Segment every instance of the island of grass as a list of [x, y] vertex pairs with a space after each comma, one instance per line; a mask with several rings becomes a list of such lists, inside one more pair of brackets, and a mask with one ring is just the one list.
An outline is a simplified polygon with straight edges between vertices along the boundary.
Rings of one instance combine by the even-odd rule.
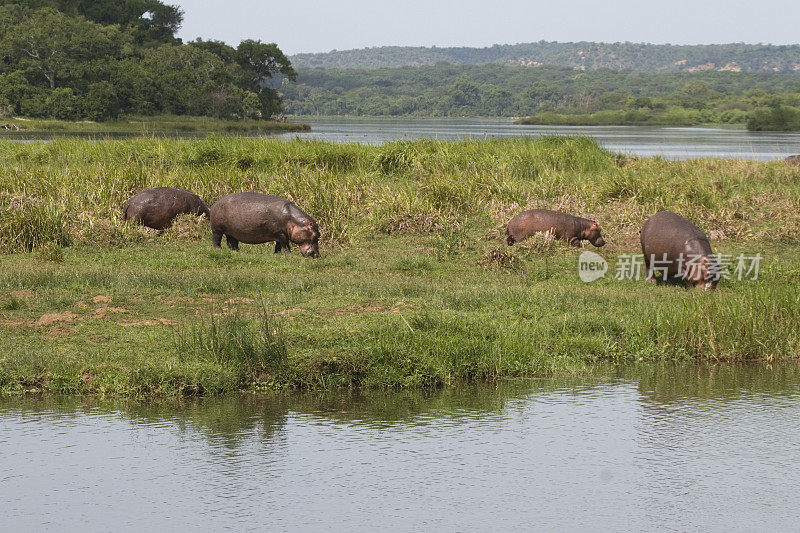
[[[129, 395], [184, 395], [285, 388], [438, 387], [473, 381], [588, 373], [600, 365], [678, 361], [763, 365], [779, 360], [800, 361], [800, 169], [782, 163], [729, 160], [666, 161], [650, 157], [619, 168], [611, 155], [587, 138], [553, 138], [449, 142], [425, 140], [371, 146], [267, 139], [209, 138], [201, 140], [143, 139], [94, 142], [68, 138], [48, 143], [0, 142], [0, 390], [6, 393], [47, 392]], [[318, 219], [323, 235], [320, 260], [272, 253], [272, 246], [243, 246], [240, 252], [212, 248], [207, 220], [183, 217], [164, 234], [120, 223], [120, 206], [134, 193], [153, 186], [173, 186], [195, 190], [209, 205], [228, 192], [252, 190], [289, 197]], [[705, 229], [717, 254], [762, 258], [757, 279], [751, 273], [722, 280], [716, 292], [689, 291], [619, 276], [620, 266], [639, 254], [638, 231], [645, 217], [664, 208], [678, 212]], [[502, 243], [503, 224], [520, 210], [537, 207], [558, 209], [599, 219], [608, 245], [596, 250], [610, 263], [605, 278], [586, 284], [578, 278], [578, 250], [541, 236], [510, 248]]]
[[723, 117], [718, 113], [706, 110], [704, 111], [692, 109], [674, 108], [661, 111], [641, 110], [602, 110], [590, 113], [572, 113], [544, 112], [516, 120], [515, 124], [526, 125], [595, 126], [685, 126], [735, 124], [743, 119], [738, 116], [732, 117]]
[[251, 119], [220, 119], [209, 117], [202, 117], [171, 115], [160, 115], [156, 116], [133, 116], [101, 121], [68, 121], [49, 119], [35, 119], [19, 117], [0, 119], [0, 138], [37, 137], [45, 137], [67, 135], [110, 135], [115, 136], [188, 135], [263, 135], [310, 131], [310, 125], [301, 122]]
[[722, 110], [713, 108], [689, 109], [680, 106], [631, 109], [609, 109], [586, 113], [576, 111], [568, 112], [557, 112], [549, 111], [516, 120], [514, 124], [527, 125], [593, 126], [710, 126], [745, 127], [750, 131], [800, 131], [800, 108], [774, 103], [769, 106]]

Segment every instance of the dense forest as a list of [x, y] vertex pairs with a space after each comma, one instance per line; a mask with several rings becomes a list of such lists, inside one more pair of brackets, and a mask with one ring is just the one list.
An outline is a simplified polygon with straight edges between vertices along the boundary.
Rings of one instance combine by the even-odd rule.
[[0, 116], [18, 115], [69, 120], [84, 119], [102, 120], [125, 114], [168, 114], [210, 116], [222, 118], [269, 118], [282, 112], [281, 99], [273, 79], [294, 79], [296, 75], [289, 60], [275, 44], [245, 39], [236, 48], [219, 41], [195, 41], [184, 43], [174, 35], [182, 23], [183, 13], [179, 8], [154, 0], [0, 0]]
[[[720, 72], [647, 74], [631, 71], [598, 70], [582, 71], [557, 66], [519, 67], [491, 64], [487, 65], [447, 65], [364, 70], [346, 69], [298, 69], [298, 83], [282, 87], [288, 112], [307, 115], [474, 116], [517, 117], [535, 115], [536, 123], [658, 124], [751, 123], [752, 129], [767, 129], [774, 109], [779, 108], [785, 116], [800, 105], [800, 77], [792, 75]], [[757, 110], [760, 114], [760, 128], [753, 120]], [[579, 118], [605, 111], [599, 118]], [[780, 129], [793, 129], [790, 119]]]
[[[185, 43], [175, 36], [184, 18], [181, 9], [155, 0], [0, 0], [0, 116], [103, 120], [125, 115], [189, 115], [233, 119], [268, 119], [285, 112], [306, 115], [437, 116], [527, 117], [528, 122], [544, 124], [667, 124], [746, 123], [750, 129], [800, 129], [800, 46], [747, 45], [743, 44], [692, 46], [650, 45], [626, 43], [537, 43], [480, 48], [420, 48], [388, 47], [294, 56], [297, 70], [276, 44], [246, 39], [234, 47], [223, 42], [196, 40]], [[312, 68], [308, 67], [361, 66], [365, 68]]]
[[327, 68], [366, 69], [432, 65], [444, 63], [456, 65], [467, 64], [478, 65], [490, 63], [525, 66], [553, 65], [582, 70], [593, 70], [601, 68], [647, 72], [696, 72], [713, 70], [741, 72], [800, 73], [800, 45], [783, 46], [739, 43], [704, 45], [659, 45], [639, 43], [604, 43], [584, 42], [564, 43], [540, 41], [539, 42], [510, 45], [496, 45], [484, 48], [394, 47], [380, 47], [310, 54], [300, 54], [290, 57], [296, 68]]

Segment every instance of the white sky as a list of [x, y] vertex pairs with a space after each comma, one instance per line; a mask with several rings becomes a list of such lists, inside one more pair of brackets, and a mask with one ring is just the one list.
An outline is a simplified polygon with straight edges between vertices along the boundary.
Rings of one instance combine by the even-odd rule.
[[163, 0], [168, 4], [180, 5], [186, 13], [179, 36], [188, 41], [197, 37], [222, 40], [235, 46], [243, 39], [251, 38], [276, 43], [287, 54], [392, 45], [407, 46], [468, 46], [473, 47], [540, 41], [621, 41], [684, 44], [727, 43], [731, 42], [793, 44], [800, 42], [800, 0], [678, 0], [672, 1], [624, 0], [603, 2], [596, 0], [494, 0], [334, 0], [330, 1], [290, 0], [279, 2], [260, 0], [229, 0], [216, 2], [200, 0]]

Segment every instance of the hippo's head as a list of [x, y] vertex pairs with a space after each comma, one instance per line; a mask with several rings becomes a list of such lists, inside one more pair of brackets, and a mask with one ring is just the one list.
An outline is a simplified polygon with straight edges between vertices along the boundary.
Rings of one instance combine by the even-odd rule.
[[581, 237], [582, 240], [587, 240], [596, 247], [601, 247], [605, 245], [605, 241], [601, 234], [601, 227], [596, 221], [591, 221], [591, 222], [588, 228], [582, 232]]
[[316, 258], [320, 256], [318, 247], [320, 232], [318, 225], [310, 216], [300, 222], [292, 225], [290, 232], [290, 240], [299, 247], [300, 251], [303, 256]]
[[705, 255], [694, 261], [688, 261], [684, 278], [689, 288], [698, 288], [704, 290], [714, 290], [719, 280], [719, 269], [712, 255], [711, 257]]

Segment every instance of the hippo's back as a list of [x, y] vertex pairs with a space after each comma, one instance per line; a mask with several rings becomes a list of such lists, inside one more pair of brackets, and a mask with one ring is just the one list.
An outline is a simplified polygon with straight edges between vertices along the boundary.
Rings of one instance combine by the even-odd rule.
[[135, 221], [152, 228], [161, 230], [169, 226], [175, 217], [181, 214], [209, 215], [209, 210], [199, 196], [192, 192], [187, 190], [168, 187], [158, 187], [144, 190], [130, 198], [126, 203], [123, 210], [123, 219]]
[[506, 233], [513, 236], [518, 241], [537, 232], [544, 232], [552, 230], [557, 238], [568, 237], [574, 236], [577, 226], [581, 220], [580, 218], [563, 212], [541, 209], [525, 210], [510, 220], [508, 224]]
[[293, 214], [294, 203], [285, 198], [251, 192], [231, 193], [221, 198], [210, 208], [210, 221], [212, 230], [221, 231], [245, 243], [256, 244], [274, 240], [285, 233], [286, 224]]
[[670, 258], [677, 257], [682, 253], [686, 253], [688, 244], [696, 240], [704, 250], [708, 242], [707, 235], [690, 221], [671, 211], [661, 211], [648, 218], [645, 222], [640, 233], [640, 238], [643, 254], [647, 257], [654, 255], [660, 258], [664, 253]]

